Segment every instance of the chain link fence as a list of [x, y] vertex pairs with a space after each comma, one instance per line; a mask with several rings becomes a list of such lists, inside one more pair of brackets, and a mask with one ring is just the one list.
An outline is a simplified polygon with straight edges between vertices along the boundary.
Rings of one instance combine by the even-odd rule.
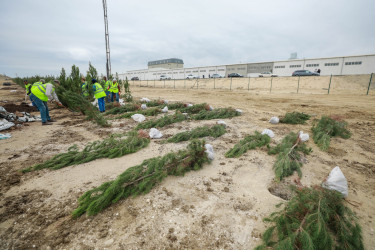
[[292, 77], [272, 77], [242, 78], [213, 78], [189, 79], [155, 80], [128, 81], [131, 86], [154, 88], [183, 89], [213, 89], [239, 91], [247, 91], [255, 93], [271, 93], [290, 94], [294, 93], [301, 94], [338, 94], [375, 95], [375, 78], [372, 73], [362, 75], [342, 75], [320, 76]]

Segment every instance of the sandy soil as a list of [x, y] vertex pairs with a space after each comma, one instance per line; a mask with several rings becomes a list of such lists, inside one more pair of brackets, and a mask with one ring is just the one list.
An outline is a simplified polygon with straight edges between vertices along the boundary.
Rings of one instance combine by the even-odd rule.
[[[182, 177], [168, 177], [148, 194], [120, 201], [94, 217], [83, 216], [74, 221], [69, 214], [77, 207], [77, 199], [84, 192], [116, 177], [128, 168], [138, 164], [146, 159], [187, 147], [187, 143], [161, 144], [159, 140], [153, 140], [148, 147], [136, 153], [115, 159], [102, 159], [76, 166], [72, 166], [55, 171], [45, 170], [22, 174], [18, 171], [66, 150], [73, 144], [82, 147], [88, 142], [104, 138], [111, 133], [126, 130], [136, 125], [134, 121], [126, 119], [114, 122], [111, 128], [104, 129], [84, 120], [83, 116], [50, 105], [52, 117], [59, 121], [52, 126], [42, 126], [38, 121], [10, 131], [12, 138], [0, 141], [0, 249], [6, 249], [105, 249], [249, 249], [259, 245], [261, 234], [266, 227], [262, 219], [276, 210], [275, 205], [283, 201], [287, 194], [286, 184], [274, 185], [272, 166], [276, 157], [267, 155], [265, 150], [249, 151], [238, 159], [226, 159], [223, 154], [247, 134], [268, 128], [276, 132], [272, 143], [277, 143], [289, 132], [302, 130], [310, 134], [312, 119], [306, 125], [269, 124], [268, 119], [273, 116], [281, 116], [290, 111], [304, 112], [318, 118], [322, 115], [336, 115], [344, 119], [353, 135], [350, 139], [333, 138], [328, 152], [322, 152], [312, 141], [306, 142], [314, 151], [308, 156], [302, 169], [303, 175], [301, 182], [307, 186], [319, 184], [335, 166], [340, 166], [349, 183], [349, 201], [358, 206], [347, 205], [357, 213], [362, 228], [366, 249], [373, 249], [375, 245], [374, 231], [375, 159], [375, 100], [374, 96], [341, 94], [325, 95], [267, 92], [196, 89], [171, 89], [136, 87], [131, 88], [134, 98], [164, 99], [192, 103], [206, 102], [214, 107], [231, 107], [243, 109], [243, 116], [225, 120], [228, 126], [228, 132], [220, 138], [206, 138], [207, 142], [213, 145], [216, 159], [199, 171], [191, 172]], [[160, 129], [166, 137], [205, 124], [214, 124], [214, 121], [184, 122]], [[5, 102], [19, 104], [25, 99], [22, 89], [13, 85], [18, 91], [10, 94], [9, 89], [0, 89], [0, 106]], [[293, 181], [293, 176], [286, 181]]]

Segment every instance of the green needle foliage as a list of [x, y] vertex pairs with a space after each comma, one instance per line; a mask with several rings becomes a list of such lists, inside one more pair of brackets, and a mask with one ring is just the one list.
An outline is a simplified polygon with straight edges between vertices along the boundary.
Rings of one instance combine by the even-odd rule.
[[81, 95], [69, 90], [63, 89], [65, 88], [61, 86], [56, 89], [57, 96], [58, 94], [59, 99], [63, 104], [63, 105], [67, 107], [73, 111], [80, 112], [85, 115], [88, 120], [92, 120], [96, 122], [99, 126], [106, 127], [110, 127], [110, 125], [107, 121], [98, 110], [98, 109], [91, 104], [88, 100]]
[[263, 135], [257, 131], [252, 135], [249, 135], [245, 136], [245, 138], [238, 143], [231, 149], [227, 152], [226, 151], [225, 157], [230, 158], [235, 158], [239, 157], [248, 151], [254, 149], [258, 147], [268, 146], [271, 140], [269, 136], [264, 134], [265, 135]]
[[146, 138], [138, 137], [137, 132], [135, 131], [130, 132], [123, 138], [124, 135], [112, 135], [108, 138], [102, 141], [97, 141], [90, 143], [81, 151], [79, 151], [76, 145], [70, 147], [66, 153], [59, 154], [50, 159], [43, 163], [35, 165], [26, 169], [22, 170], [22, 172], [28, 172], [41, 169], [47, 168], [54, 169], [54, 170], [73, 165], [76, 165], [92, 161], [97, 159], [104, 158], [115, 158], [120, 157], [124, 155], [136, 152], [145, 147], [149, 144], [150, 140]]
[[310, 115], [303, 113], [297, 112], [294, 112], [290, 113], [286, 113], [284, 117], [280, 119], [281, 124], [282, 123], [293, 124], [305, 124], [307, 120], [311, 119], [310, 118]]
[[184, 115], [177, 111], [176, 112], [174, 115], [166, 115], [158, 119], [154, 120], [146, 121], [148, 122], [141, 123], [136, 126], [136, 130], [142, 129], [157, 128], [163, 127], [171, 124], [183, 121], [188, 119], [188, 117]]
[[241, 114], [234, 109], [232, 108], [218, 108], [220, 109], [215, 109], [211, 111], [206, 110], [202, 110], [197, 114], [193, 116], [192, 115], [192, 119], [197, 120], [201, 120], [220, 119], [229, 118], [233, 117], [238, 116]]
[[329, 190], [318, 187], [312, 188], [303, 188], [300, 190], [296, 190], [296, 195], [289, 202], [285, 204], [285, 208], [278, 212], [273, 213], [264, 220], [273, 224], [263, 234], [263, 244], [255, 248], [256, 250], [271, 249], [309, 249], [313, 250], [330, 249], [364, 249], [360, 226], [357, 222], [357, 219], [351, 210], [343, 204], [342, 195], [336, 191]]
[[105, 115], [118, 114], [120, 114], [135, 111], [139, 109], [140, 107], [140, 105], [135, 103], [128, 103], [123, 106], [117, 107], [115, 107], [107, 111]]
[[269, 150], [268, 154], [278, 154], [277, 159], [273, 167], [277, 179], [281, 180], [285, 177], [292, 175], [295, 170], [298, 174], [301, 178], [302, 174], [301, 169], [302, 165], [300, 151], [304, 154], [308, 154], [311, 152], [311, 148], [307, 148], [307, 147], [304, 143], [300, 141], [298, 134], [292, 132], [284, 137], [281, 143], [274, 147]]
[[133, 99], [130, 89], [130, 85], [129, 85], [127, 77], [126, 78], [124, 84], [125, 95], [124, 93], [123, 98], [124, 98], [126, 102], [131, 102]]
[[130, 196], [136, 196], [142, 194], [147, 193], [156, 185], [169, 175], [173, 175], [180, 176], [189, 171], [201, 169], [204, 163], [209, 162], [209, 160], [205, 152], [204, 141], [193, 140], [188, 146], [187, 150], [181, 150], [175, 153], [170, 153], [162, 157], [157, 157], [145, 160], [139, 165], [130, 168], [117, 177], [117, 179], [113, 181], [107, 182], [98, 187], [88, 191], [79, 198], [79, 206], [73, 213], [73, 217], [78, 217], [85, 213], [89, 215], [95, 215], [107, 207], [117, 202]]
[[178, 110], [182, 113], [196, 114], [203, 110], [209, 110], [209, 108], [208, 104], [204, 103], [200, 104], [196, 104], [192, 106], [188, 107], [183, 107]]
[[326, 116], [323, 116], [318, 122], [313, 125], [312, 129], [313, 135], [313, 139], [314, 141], [320, 149], [324, 151], [328, 150], [328, 149], [330, 145], [330, 138], [333, 137], [337, 136], [346, 139], [350, 138], [351, 134], [349, 130], [346, 129], [347, 125], [347, 123], [343, 121], [337, 121], [330, 118]]
[[191, 139], [202, 138], [202, 137], [211, 136], [215, 138], [217, 138], [226, 133], [226, 130], [224, 126], [218, 124], [211, 127], [207, 126], [198, 127], [192, 130], [193, 131], [182, 132], [175, 135], [167, 140], [167, 142], [173, 142], [175, 143], [183, 141], [187, 141]]
[[129, 112], [116, 117], [114, 119], [130, 118], [132, 115], [137, 114], [141, 114], [145, 116], [155, 116], [161, 113], [161, 109], [157, 107], [153, 107], [155, 108], [150, 108], [145, 110], [141, 110], [134, 112]]
[[176, 103], [172, 103], [167, 105], [167, 106], [169, 110], [173, 110], [185, 108], [185, 104], [181, 103], [182, 102], [178, 102]]

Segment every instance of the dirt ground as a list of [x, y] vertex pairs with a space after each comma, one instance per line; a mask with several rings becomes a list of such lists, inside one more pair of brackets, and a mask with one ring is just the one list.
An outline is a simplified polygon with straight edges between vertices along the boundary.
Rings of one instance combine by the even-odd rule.
[[[215, 108], [232, 107], [244, 110], [241, 116], [226, 120], [228, 133], [218, 138], [206, 138], [206, 142], [214, 145], [215, 159], [201, 170], [187, 173], [182, 177], [168, 177], [148, 194], [120, 201], [95, 216], [72, 219], [70, 214], [77, 206], [77, 199], [86, 191], [116, 177], [130, 167], [139, 164], [145, 159], [166, 154], [186, 147], [187, 142], [163, 144], [158, 140], [152, 140], [149, 146], [133, 154], [114, 159], [101, 159], [91, 162], [58, 170], [43, 170], [22, 174], [18, 171], [41, 162], [58, 153], [64, 152], [75, 143], [81, 148], [88, 142], [104, 138], [113, 133], [127, 130], [137, 125], [133, 120], [125, 119], [113, 122], [111, 128], [101, 128], [85, 120], [83, 116], [50, 105], [51, 116], [58, 121], [52, 126], [41, 126], [41, 122], [34, 122], [12, 130], [4, 131], [12, 134], [12, 138], [0, 141], [0, 249], [7, 249], [242, 249], [251, 249], [259, 244], [266, 225], [262, 220], [278, 208], [274, 207], [288, 197], [287, 184], [275, 185], [272, 167], [276, 157], [267, 154], [266, 150], [253, 150], [236, 159], [227, 159], [223, 155], [246, 135], [267, 128], [274, 131], [273, 144], [280, 142], [285, 135], [292, 131], [297, 132], [301, 130], [310, 134], [313, 119], [326, 115], [338, 116], [348, 122], [348, 128], [353, 133], [350, 139], [333, 138], [328, 152], [322, 152], [310, 139], [307, 143], [314, 151], [306, 157], [302, 170], [302, 184], [308, 186], [320, 184], [335, 166], [339, 166], [346, 177], [349, 185], [348, 205], [358, 216], [362, 229], [366, 249], [375, 249], [374, 231], [375, 227], [375, 153], [375, 96], [338, 94], [331, 95], [258, 93], [249, 91], [212, 90], [202, 89], [170, 89], [137, 87], [133, 86], [131, 90], [134, 98], [165, 99], [171, 102], [201, 103], [206, 102]], [[304, 125], [271, 124], [267, 121], [273, 116], [281, 116], [290, 111], [306, 112], [314, 117]], [[0, 80], [0, 106], [24, 102], [24, 91], [19, 87], [12, 85], [16, 92], [3, 88]], [[185, 121], [160, 129], [165, 137], [206, 124], [214, 124], [216, 120], [206, 121]], [[286, 180], [292, 182], [295, 175]]]

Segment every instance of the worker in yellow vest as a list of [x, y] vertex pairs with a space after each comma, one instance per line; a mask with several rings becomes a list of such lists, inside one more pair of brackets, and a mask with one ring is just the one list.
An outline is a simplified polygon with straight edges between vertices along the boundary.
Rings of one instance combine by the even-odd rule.
[[81, 88], [83, 97], [87, 98], [89, 96], [88, 87], [85, 77], [82, 77], [81, 79], [82, 85], [81, 83]]
[[112, 81], [110, 80], [107, 81], [107, 79], [104, 75], [103, 79], [104, 83], [103, 89], [104, 87], [106, 94], [106, 98], [108, 104], [110, 102], [111, 94], [110, 88], [112, 84]]
[[31, 96], [30, 98], [32, 84], [28, 83], [28, 81], [26, 80], [24, 80], [25, 87], [26, 91], [25, 102], [26, 100], [26, 96], [29, 96], [30, 101], [32, 102], [32, 106], [36, 107], [38, 110], [38, 108], [34, 101], [32, 101]]
[[[52, 125], [51, 121], [52, 122], [56, 122], [49, 116], [49, 112], [48, 108], [47, 103], [48, 100], [52, 100], [56, 101], [59, 106], [63, 106], [62, 105], [57, 96], [55, 91], [55, 87], [53, 84], [49, 83], [45, 83], [45, 79], [40, 79], [40, 81], [33, 84], [31, 88], [31, 92], [30, 97], [32, 101], [36, 104], [40, 112], [42, 121], [42, 125]], [[59, 81], [55, 81], [56, 84], [59, 85]]]
[[95, 98], [98, 100], [99, 111], [101, 112], [105, 112], [105, 99], [106, 95], [104, 90], [100, 84], [99, 83], [98, 84], [96, 79], [92, 79], [92, 81], [94, 93]]
[[109, 90], [111, 93], [111, 102], [114, 102], [114, 97], [115, 97], [117, 102], [119, 102], [119, 97], [120, 89], [119, 84], [118, 84], [116, 79], [114, 79], [111, 85]]

